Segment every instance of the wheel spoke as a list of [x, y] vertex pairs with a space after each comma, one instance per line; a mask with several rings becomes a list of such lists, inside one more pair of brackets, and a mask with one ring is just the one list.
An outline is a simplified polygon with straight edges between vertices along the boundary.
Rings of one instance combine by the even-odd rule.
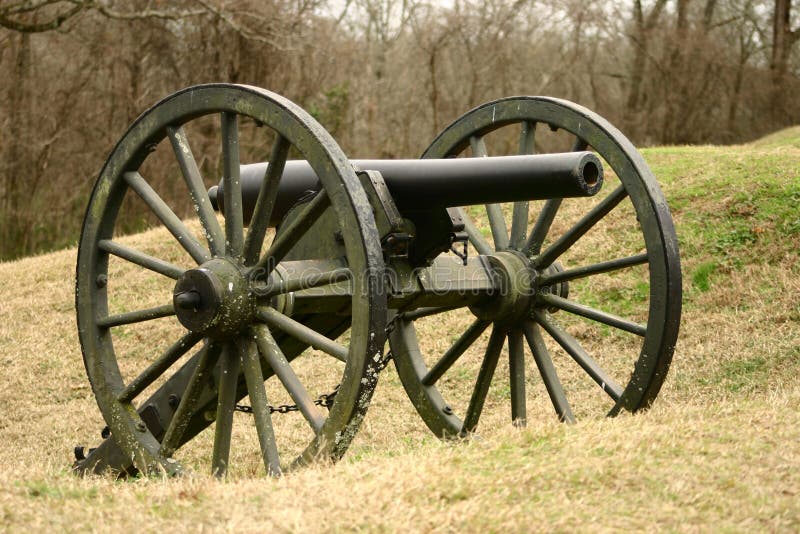
[[253, 327], [258, 350], [290, 395], [292, 399], [308, 422], [315, 433], [319, 433], [325, 421], [325, 417], [320, 413], [307, 391], [295, 373], [278, 345], [269, 331], [265, 326]]
[[225, 218], [226, 253], [230, 256], [240, 256], [243, 251], [243, 214], [240, 175], [240, 165], [238, 127], [238, 119], [236, 113], [222, 112], [221, 117], [221, 124], [224, 196]]
[[542, 312], [537, 311], [535, 314], [535, 319], [548, 333], [586, 372], [615, 402], [619, 400], [623, 390], [621, 386], [603, 370], [591, 356], [583, 349], [578, 341], [572, 336], [554, 323], [548, 320]]
[[536, 363], [552, 403], [559, 418], [563, 422], [574, 423], [575, 419], [554, 366], [551, 358], [542, 338], [538, 326], [534, 323], [526, 320], [523, 324], [523, 331], [533, 354]]
[[[558, 198], [556, 199], [550, 199], [546, 201], [523, 248], [528, 255], [535, 255], [541, 253], [541, 248], [548, 233], [557, 214], [563, 199]], [[582, 151], [586, 149], [589, 144], [577, 137], [571, 151]]]
[[155, 361], [146, 368], [142, 373], [132, 380], [118, 396], [119, 402], [129, 402], [132, 400], [149, 386], [179, 359], [196, 345], [203, 337], [201, 333], [189, 332], [171, 346]]
[[534, 255], [539, 253], [542, 245], [548, 233], [562, 202], [561, 198], [547, 200], [538, 216], [533, 228], [524, 246], [524, 251], [529, 255]]
[[270, 326], [278, 329], [296, 339], [301, 341], [315, 349], [320, 350], [341, 361], [346, 362], [348, 357], [349, 349], [329, 338], [295, 320], [269, 307], [263, 307], [258, 310], [258, 318], [266, 323]]
[[591, 265], [549, 274], [545, 274], [540, 277], [538, 281], [540, 287], [551, 285], [562, 282], [574, 280], [594, 275], [627, 268], [647, 263], [649, 256], [645, 253], [624, 258], [620, 258]]
[[277, 138], [272, 148], [271, 154], [251, 219], [244, 247], [246, 264], [252, 264], [258, 261], [260, 253], [274, 206], [290, 146], [289, 140], [277, 133]]
[[489, 325], [491, 322], [480, 319], [476, 319], [470, 326], [448, 350], [443, 356], [428, 372], [422, 379], [422, 384], [426, 386], [431, 386], [436, 383], [477, 339]]
[[492, 331], [481, 366], [476, 383], [463, 424], [462, 433], [472, 432], [477, 426], [499, 358], [505, 339], [506, 331], [500, 327], [495, 326]]
[[171, 233], [198, 264], [202, 263], [210, 259], [210, 255], [194, 237], [191, 232], [185, 225], [144, 179], [138, 172], [128, 172], [123, 175], [126, 182], [142, 199]]
[[204, 229], [209, 246], [212, 255], [217, 256], [224, 254], [224, 239], [222, 230], [216, 217], [186, 135], [182, 127], [177, 128], [167, 127], [167, 133], [180, 168], [201, 223]]
[[523, 335], [520, 330], [513, 330], [508, 334], [509, 354], [510, 390], [511, 402], [511, 412], [512, 421], [515, 426], [525, 426], [526, 422], [525, 364], [524, 363], [524, 356]]
[[576, 139], [573, 145], [571, 151], [576, 152], [585, 151], [588, 147], [588, 143], [587, 141], [576, 136]]
[[288, 223], [276, 237], [269, 249], [261, 258], [254, 268], [263, 271], [262, 275], [265, 279], [274, 268], [299, 240], [303, 237], [313, 224], [330, 204], [330, 200], [324, 189], [319, 191], [303, 210], [295, 219]]
[[513, 207], [512, 218], [511, 233], [509, 242], [509, 246], [516, 250], [521, 250], [524, 245], [526, 238], [526, 231], [528, 219], [529, 203], [528, 201], [519, 201], [514, 203]]
[[[507, 249], [509, 242], [509, 236], [502, 210], [500, 204], [487, 204], [485, 206], [496, 250]], [[473, 136], [469, 139], [473, 157], [487, 157], [488, 155], [485, 143], [483, 137]]]
[[521, 129], [518, 154], [523, 155], [531, 155], [535, 153], [535, 137], [537, 122], [527, 121], [527, 120], [521, 123]]
[[[528, 221], [529, 201], [519, 201], [514, 203], [510, 236], [510, 247], [516, 250], [521, 250], [526, 238], [526, 232]], [[535, 153], [535, 138], [536, 122], [525, 121], [521, 123], [521, 130], [518, 154], [523, 155], [530, 155]]]
[[180, 445], [182, 438], [191, 419], [195, 412], [200, 396], [206, 387], [212, 371], [218, 360], [221, 351], [219, 345], [212, 342], [201, 349], [196, 356], [197, 362], [184, 392], [170, 422], [161, 442], [160, 454], [165, 457], [170, 457]]
[[98, 327], [107, 328], [129, 324], [148, 321], [156, 319], [175, 315], [173, 304], [167, 305], [113, 315], [98, 319], [96, 323]]
[[509, 242], [508, 232], [500, 204], [487, 204], [485, 206], [491, 229], [495, 246], [495, 250], [503, 250], [508, 248]]
[[264, 384], [264, 380], [257, 352], [251, 341], [247, 340], [240, 345], [243, 371], [251, 404], [262, 456], [267, 476], [280, 476], [281, 472], [280, 461], [268, 401]]
[[237, 388], [241, 362], [237, 348], [233, 343], [228, 343], [223, 350], [218, 390], [218, 396], [213, 449], [212, 456], [212, 474], [218, 477], [223, 477], [227, 474], [233, 425], [233, 418], [237, 396]]
[[182, 276], [185, 270], [173, 264], [157, 258], [150, 256], [139, 251], [114, 242], [110, 240], [102, 240], [98, 242], [98, 248], [108, 253], [157, 273], [176, 280]]
[[621, 185], [611, 193], [598, 204], [579, 221], [541, 254], [535, 260], [535, 267], [542, 268], [549, 266], [563, 253], [567, 250], [581, 237], [621, 202], [627, 195], [627, 193], [622, 185]]
[[337, 283], [350, 279], [351, 271], [347, 267], [336, 269], [329, 271], [293, 278], [286, 280], [281, 280], [270, 287], [263, 294], [259, 294], [259, 298], [270, 298], [282, 294], [304, 290]]
[[480, 158], [488, 156], [488, 152], [486, 147], [484, 138], [481, 136], [470, 136], [470, 146], [472, 153], [472, 157], [476, 157]]
[[643, 337], [646, 334], [647, 326], [623, 318], [610, 313], [601, 311], [555, 295], [549, 294], [538, 294], [541, 301], [549, 306], [575, 314]]
[[474, 224], [470, 217], [464, 213], [462, 209], [462, 217], [469, 240], [479, 254], [484, 255], [491, 255], [494, 251], [491, 245], [486, 240], [479, 230]]

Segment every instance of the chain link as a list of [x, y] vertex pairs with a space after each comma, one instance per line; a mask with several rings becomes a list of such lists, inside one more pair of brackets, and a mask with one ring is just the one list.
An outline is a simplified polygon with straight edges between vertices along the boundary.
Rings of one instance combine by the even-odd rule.
[[[340, 385], [337, 385], [332, 391], [319, 395], [318, 398], [314, 400], [314, 404], [321, 407], [329, 408], [333, 405], [334, 399], [338, 392]], [[278, 413], [284, 414], [291, 412], [299, 411], [299, 407], [296, 405], [289, 405], [286, 404], [277, 406], [268, 405], [269, 414]], [[244, 413], [252, 414], [253, 410], [252, 406], [237, 404], [233, 410]]]
[[[321, 407], [329, 408], [332, 406], [341, 386], [341, 383], [335, 386], [330, 392], [321, 394], [314, 400], [314, 404]], [[285, 404], [276, 406], [268, 405], [269, 414], [278, 413], [283, 414], [291, 412], [299, 411], [298, 405], [289, 405]], [[376, 372], [379, 373], [385, 369], [393, 358], [392, 350], [388, 350], [376, 365]], [[396, 321], [400, 318], [402, 314], [396, 314], [386, 326], [385, 331], [387, 337], [394, 329]], [[248, 405], [236, 404], [234, 410], [242, 413], [253, 414], [253, 407]]]

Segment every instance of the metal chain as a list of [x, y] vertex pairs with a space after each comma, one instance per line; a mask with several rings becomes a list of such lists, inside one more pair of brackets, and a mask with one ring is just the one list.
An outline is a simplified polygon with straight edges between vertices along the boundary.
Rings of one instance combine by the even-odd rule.
[[[329, 408], [332, 406], [341, 386], [341, 383], [335, 386], [330, 392], [321, 394], [314, 400], [314, 404], [321, 407]], [[269, 414], [278, 413], [283, 414], [291, 412], [299, 411], [298, 405], [289, 405], [286, 404], [277, 406], [268, 405]], [[385, 369], [393, 358], [392, 350], [388, 350], [380, 361], [376, 364], [376, 372], [379, 373]], [[396, 321], [401, 317], [401, 314], [396, 314], [393, 318], [387, 325], [385, 329], [385, 333], [387, 337], [394, 329]], [[252, 406], [236, 404], [233, 410], [243, 413], [252, 414], [253, 410]]]
[[[314, 404], [321, 407], [330, 408], [333, 404], [334, 399], [338, 392], [340, 385], [337, 385], [332, 391], [319, 395], [317, 399], [314, 400]], [[298, 405], [289, 405], [286, 404], [277, 406], [268, 405], [269, 414], [276, 413], [280, 413], [282, 414], [296, 411], [300, 411]], [[244, 413], [253, 414], [253, 407], [246, 405], [236, 404], [234, 410]]]

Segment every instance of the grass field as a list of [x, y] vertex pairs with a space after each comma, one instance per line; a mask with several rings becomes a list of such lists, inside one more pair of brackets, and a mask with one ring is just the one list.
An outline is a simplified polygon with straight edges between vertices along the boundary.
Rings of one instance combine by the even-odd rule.
[[[222, 483], [200, 471], [178, 479], [117, 481], [107, 477], [77, 478], [71, 474], [72, 448], [78, 444], [96, 445], [103, 424], [83, 370], [73, 311], [74, 248], [0, 266], [0, 357], [2, 364], [0, 395], [0, 531], [172, 531], [489, 531], [493, 532], [659, 530], [688, 531], [800, 531], [800, 149], [800, 128], [792, 128], [749, 145], [730, 147], [663, 147], [643, 151], [669, 199], [681, 245], [684, 281], [684, 311], [680, 337], [668, 380], [651, 411], [608, 419], [599, 414], [581, 418], [576, 425], [560, 425], [550, 412], [530, 419], [525, 430], [506, 424], [482, 424], [479, 439], [447, 444], [434, 438], [417, 417], [392, 367], [385, 371], [362, 429], [342, 463], [301, 469], [276, 480], [262, 478], [252, 436], [245, 436], [233, 446], [245, 466]], [[130, 346], [153, 342], [132, 332]], [[143, 242], [158, 239], [151, 234], [131, 238]]]

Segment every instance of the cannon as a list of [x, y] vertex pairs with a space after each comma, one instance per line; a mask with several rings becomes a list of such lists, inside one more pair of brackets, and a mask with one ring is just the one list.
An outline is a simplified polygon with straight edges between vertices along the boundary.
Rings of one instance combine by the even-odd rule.
[[[252, 448], [269, 476], [317, 460], [337, 460], [345, 453], [366, 414], [381, 370], [392, 361], [409, 399], [431, 432], [444, 439], [470, 435], [482, 424], [528, 424], [534, 413], [552, 411], [560, 421], [643, 410], [654, 401], [666, 377], [678, 333], [681, 305], [681, 276], [677, 240], [667, 204], [653, 175], [631, 143], [603, 118], [574, 103], [547, 97], [509, 97], [477, 106], [443, 129], [418, 160], [348, 159], [330, 135], [306, 111], [279, 95], [251, 86], [214, 84], [188, 88], [165, 98], [138, 118], [115, 146], [99, 175], [88, 206], [79, 245], [76, 281], [77, 323], [85, 367], [106, 426], [101, 444], [87, 453], [76, 448], [76, 471], [175, 475], [198, 462], [222, 477]], [[218, 136], [218, 168], [210, 164], [205, 149], [198, 159], [190, 143], [194, 131]], [[168, 203], [147, 177], [166, 175], [184, 200]], [[140, 227], [142, 209], [156, 221], [157, 230], [128, 238], [124, 234]], [[250, 164], [240, 161], [244, 152], [264, 154]]]

